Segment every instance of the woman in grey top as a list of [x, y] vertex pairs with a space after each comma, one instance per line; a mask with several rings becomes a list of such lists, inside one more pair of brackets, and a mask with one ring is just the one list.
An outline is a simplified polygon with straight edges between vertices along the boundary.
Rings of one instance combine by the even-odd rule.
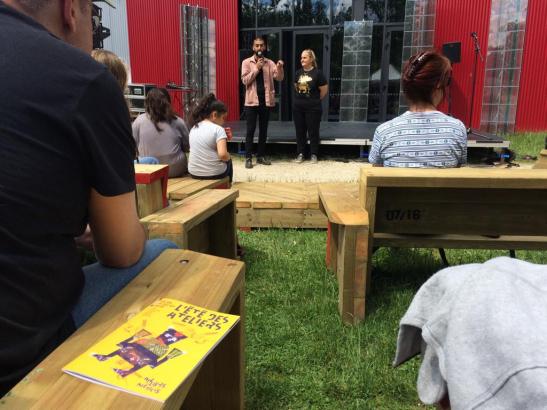
[[188, 173], [186, 152], [189, 152], [189, 133], [184, 121], [173, 112], [169, 95], [165, 88], [156, 88], [149, 91], [145, 100], [146, 113], [140, 115], [134, 120], [132, 128], [140, 156], [153, 157], [157, 158], [160, 164], [169, 164], [169, 177], [179, 177]]

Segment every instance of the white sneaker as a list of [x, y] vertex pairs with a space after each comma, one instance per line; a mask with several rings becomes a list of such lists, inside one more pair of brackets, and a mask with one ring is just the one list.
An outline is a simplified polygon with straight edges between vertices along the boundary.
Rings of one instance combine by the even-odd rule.
[[302, 163], [304, 161], [303, 154], [298, 154], [294, 162], [297, 163]]
[[311, 155], [311, 160], [310, 160], [312, 164], [317, 164], [318, 162], [318, 160], [317, 155]]

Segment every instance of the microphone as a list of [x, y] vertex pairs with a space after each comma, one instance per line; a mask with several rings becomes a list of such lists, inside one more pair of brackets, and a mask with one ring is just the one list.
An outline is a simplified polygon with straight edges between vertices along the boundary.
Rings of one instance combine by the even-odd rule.
[[256, 56], [259, 58], [263, 58], [263, 52], [259, 50], [259, 51], [256, 52]]
[[482, 56], [480, 47], [478, 37], [476, 32], [470, 32], [471, 36], [473, 39], [475, 50], [475, 51], [478, 55], [480, 58], [481, 62], [485, 60], [483, 58]]

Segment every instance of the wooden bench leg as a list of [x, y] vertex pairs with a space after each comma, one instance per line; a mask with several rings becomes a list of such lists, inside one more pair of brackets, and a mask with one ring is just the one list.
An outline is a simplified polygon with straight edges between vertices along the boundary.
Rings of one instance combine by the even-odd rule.
[[235, 301], [229, 313], [242, 316], [239, 323], [214, 350], [204, 362], [183, 404], [182, 409], [244, 409], [244, 290], [242, 289]]
[[338, 235], [338, 229], [339, 225], [329, 222], [328, 221], [327, 230], [326, 256], [325, 259], [326, 265], [328, 270], [336, 271], [337, 261]]
[[337, 262], [336, 269], [339, 286], [339, 311], [342, 317], [343, 323], [354, 324], [358, 323], [365, 318], [365, 302], [367, 282], [367, 274], [366, 274], [368, 255], [368, 231], [366, 227], [358, 226], [338, 226], [338, 235]]
[[163, 190], [162, 180], [157, 180], [149, 184], [137, 184], [135, 193], [136, 195], [137, 207], [139, 218], [142, 218], [155, 212], [165, 207], [162, 188]]
[[208, 221], [209, 227], [209, 233], [210, 253], [217, 256], [233, 259], [235, 259], [237, 255], [236, 215], [236, 206], [235, 202], [232, 202], [214, 214]]

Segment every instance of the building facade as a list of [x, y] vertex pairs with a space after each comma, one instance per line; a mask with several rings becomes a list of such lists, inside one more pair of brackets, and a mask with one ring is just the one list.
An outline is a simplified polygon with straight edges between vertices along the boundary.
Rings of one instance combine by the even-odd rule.
[[[170, 81], [180, 84], [183, 80], [180, 5], [187, 4], [208, 8], [208, 18], [214, 21], [216, 37], [216, 92], [230, 107], [229, 119], [241, 119], [243, 96], [239, 76], [240, 62], [250, 54], [252, 38], [260, 36], [266, 39], [268, 58], [285, 60], [286, 80], [276, 85], [277, 97], [272, 119], [291, 121], [292, 77], [299, 66], [299, 54], [305, 48], [315, 49], [320, 65], [329, 81], [329, 95], [325, 102], [323, 120], [380, 122], [393, 118], [406, 108], [400, 93], [400, 74], [403, 62], [416, 51], [432, 47], [442, 50], [444, 45], [448, 44], [460, 49], [459, 61], [453, 63], [453, 77], [450, 89], [450, 105], [447, 100], [442, 108], [470, 126], [494, 133], [547, 130], [547, 77], [544, 72], [547, 62], [545, 27], [547, 16], [547, 2], [540, 0], [235, 0], [163, 0], [159, 2], [132, 0], [126, 3], [126, 12], [129, 56], [133, 82], [154, 83], [163, 86]], [[358, 39], [353, 33], [359, 24], [370, 33]], [[476, 33], [476, 43], [470, 33]]]

